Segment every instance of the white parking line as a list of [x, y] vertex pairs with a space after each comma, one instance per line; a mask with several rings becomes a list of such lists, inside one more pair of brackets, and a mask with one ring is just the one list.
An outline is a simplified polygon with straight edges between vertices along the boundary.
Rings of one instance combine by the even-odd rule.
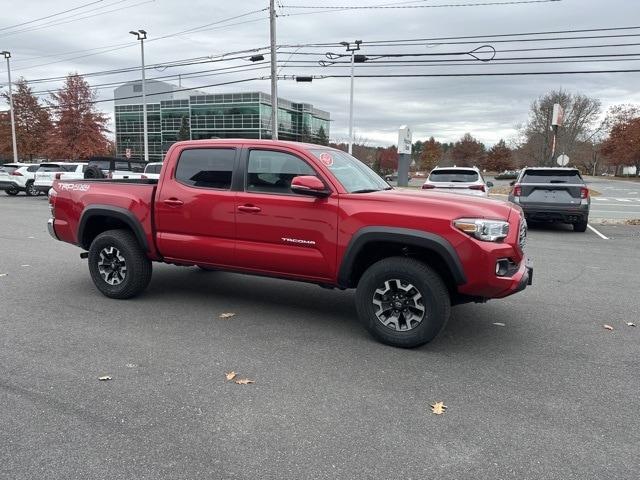
[[588, 228], [595, 233], [600, 237], [605, 240], [606, 240], [610, 239], [604, 235], [596, 229], [589, 224], [588, 223]]

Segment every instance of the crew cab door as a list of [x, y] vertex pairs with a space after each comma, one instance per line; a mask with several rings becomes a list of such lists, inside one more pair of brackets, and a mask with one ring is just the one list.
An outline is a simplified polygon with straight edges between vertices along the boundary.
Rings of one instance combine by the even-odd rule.
[[314, 168], [312, 163], [295, 151], [280, 147], [276, 148], [245, 148], [242, 157], [245, 172], [244, 191], [239, 191], [236, 199], [236, 250], [238, 266], [250, 270], [322, 280], [328, 280], [334, 277], [336, 252], [338, 196], [334, 193], [324, 198], [293, 193], [290, 188], [292, 178], [301, 175], [316, 175], [329, 187], [329, 183]]
[[216, 147], [187, 148], [173, 154], [179, 158], [165, 169], [155, 202], [157, 241], [158, 250], [165, 259], [195, 263], [234, 266], [235, 226], [235, 192], [231, 190], [233, 173], [239, 150], [233, 146], [216, 145]]

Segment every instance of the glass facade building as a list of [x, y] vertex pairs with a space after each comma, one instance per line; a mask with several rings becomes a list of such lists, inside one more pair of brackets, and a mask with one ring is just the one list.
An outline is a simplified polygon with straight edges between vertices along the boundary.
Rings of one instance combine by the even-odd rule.
[[[162, 161], [166, 152], [173, 143], [180, 139], [234, 138], [268, 139], [272, 136], [271, 119], [271, 96], [261, 92], [205, 94], [200, 93], [178, 99], [173, 98], [157, 100], [152, 97], [148, 98], [147, 111], [149, 154], [149, 161]], [[278, 102], [278, 127], [279, 138], [283, 140], [302, 141], [314, 143], [328, 138], [330, 130], [330, 114], [307, 103], [295, 103], [279, 97]], [[119, 100], [116, 93], [115, 122], [117, 156], [125, 156], [127, 148], [131, 149], [131, 159], [143, 159], [143, 125], [141, 104], [127, 104], [127, 98]]]

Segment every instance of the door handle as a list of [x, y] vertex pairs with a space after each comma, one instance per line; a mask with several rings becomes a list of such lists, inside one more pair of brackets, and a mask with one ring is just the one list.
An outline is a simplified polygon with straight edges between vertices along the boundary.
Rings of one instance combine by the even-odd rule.
[[244, 205], [236, 207], [238, 208], [236, 209], [241, 212], [252, 213], [256, 213], [261, 212], [261, 208], [253, 205]]
[[174, 198], [168, 198], [170, 199], [166, 199], [162, 202], [170, 206], [176, 207], [178, 206], [182, 206], [184, 202], [178, 199]]

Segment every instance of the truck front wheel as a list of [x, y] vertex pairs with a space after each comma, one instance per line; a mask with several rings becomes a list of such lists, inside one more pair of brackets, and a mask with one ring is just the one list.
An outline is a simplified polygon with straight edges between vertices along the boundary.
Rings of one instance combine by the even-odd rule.
[[101, 293], [110, 298], [125, 299], [138, 295], [146, 288], [151, 278], [152, 270], [152, 264], [143, 251], [132, 232], [125, 230], [110, 230], [102, 233], [95, 238], [91, 244], [88, 257], [90, 274], [95, 285]]
[[356, 303], [359, 316], [367, 330], [377, 339], [383, 343], [397, 347], [412, 348], [425, 344], [435, 338], [445, 325], [450, 315], [451, 304], [448, 291], [441, 277], [429, 266], [417, 260], [404, 257], [391, 257], [378, 261], [365, 271], [359, 282], [356, 293]]

